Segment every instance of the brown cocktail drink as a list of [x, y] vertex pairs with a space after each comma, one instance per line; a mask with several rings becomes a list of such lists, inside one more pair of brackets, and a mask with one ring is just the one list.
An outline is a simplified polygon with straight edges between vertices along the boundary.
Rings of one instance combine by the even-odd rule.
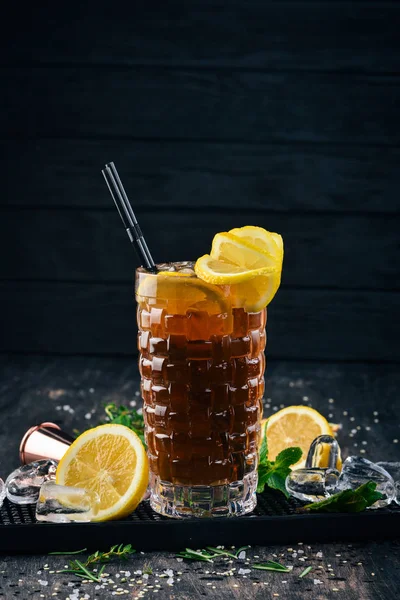
[[188, 262], [160, 266], [161, 273], [151, 274], [142, 269], [137, 270], [136, 295], [138, 303], [138, 346], [140, 353], [140, 368], [150, 472], [151, 503], [155, 511], [172, 516], [217, 516], [246, 513], [254, 509], [257, 480], [257, 461], [264, 386], [266, 309], [251, 313], [236, 304], [235, 286], [210, 284], [198, 278]]

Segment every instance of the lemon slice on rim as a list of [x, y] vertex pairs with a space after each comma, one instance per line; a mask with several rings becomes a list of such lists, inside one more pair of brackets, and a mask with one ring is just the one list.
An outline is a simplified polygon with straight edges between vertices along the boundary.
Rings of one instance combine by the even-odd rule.
[[249, 269], [214, 259], [209, 255], [204, 255], [196, 261], [195, 270], [198, 277], [211, 284], [222, 285], [230, 285], [230, 294], [232, 302], [232, 306], [245, 308], [249, 312], [257, 312], [263, 309], [271, 301], [280, 285], [280, 270], [274, 266], [270, 266], [256, 269]]
[[148, 460], [145, 449], [139, 437], [126, 426], [114, 424], [106, 424], [86, 431], [75, 440], [61, 460], [57, 468], [56, 477], [56, 483], [67, 486], [84, 488], [92, 492], [96, 492], [100, 499], [99, 508], [93, 520], [102, 521], [120, 518], [128, 515], [138, 506], [147, 488], [149, 471]]
[[[289, 406], [273, 414], [266, 419], [263, 419], [261, 425], [262, 436], [264, 435], [265, 425], [268, 445], [268, 456], [269, 460], [273, 461], [279, 453], [286, 448], [294, 446], [300, 447], [303, 452], [301, 459], [291, 468], [303, 468], [305, 465], [307, 454], [312, 441], [317, 437], [324, 434], [333, 435], [332, 428], [326, 419], [317, 411], [311, 407], [300, 405], [302, 406]], [[328, 467], [329, 447], [325, 447], [319, 458], [319, 467]], [[337, 464], [337, 468], [341, 469], [341, 460], [339, 456]]]
[[283, 259], [283, 240], [281, 235], [277, 233], [268, 231], [263, 228], [255, 226], [246, 226], [241, 228], [236, 228], [229, 231], [230, 234], [234, 235], [260, 249], [267, 252], [282, 263]]
[[[257, 247], [246, 239], [237, 236], [230, 233], [223, 232], [215, 235], [212, 244], [212, 248], [210, 254], [213, 259], [220, 260], [236, 265], [245, 267], [252, 270], [270, 266], [278, 266], [278, 261], [272, 253], [266, 248]], [[271, 242], [275, 246], [274, 251], [277, 253], [275, 242]]]

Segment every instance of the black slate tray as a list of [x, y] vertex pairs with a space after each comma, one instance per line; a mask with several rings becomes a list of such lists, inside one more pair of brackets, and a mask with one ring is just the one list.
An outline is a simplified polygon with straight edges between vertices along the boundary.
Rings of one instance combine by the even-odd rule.
[[104, 548], [114, 544], [131, 543], [136, 550], [143, 551], [168, 550], [180, 550], [185, 547], [200, 548], [210, 545], [266, 545], [274, 543], [315, 542], [351, 541], [400, 538], [400, 507], [393, 504], [388, 508], [376, 510], [368, 510], [358, 514], [333, 513], [329, 514], [298, 514], [295, 509], [303, 504], [293, 498], [286, 499], [280, 492], [269, 490], [258, 496], [258, 505], [252, 514], [237, 518], [194, 519], [176, 520], [160, 516], [151, 509], [148, 502], [142, 502], [134, 513], [127, 519], [102, 523], [78, 523], [68, 524], [36, 523], [35, 518], [35, 505], [17, 506], [6, 499], [0, 512], [0, 553], [45, 553], [53, 551], [70, 551], [85, 547], [89, 550]]

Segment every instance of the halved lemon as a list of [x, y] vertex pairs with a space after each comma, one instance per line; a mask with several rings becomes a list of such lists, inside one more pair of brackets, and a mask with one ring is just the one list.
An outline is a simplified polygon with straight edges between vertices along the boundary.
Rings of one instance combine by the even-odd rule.
[[138, 506], [147, 488], [149, 472], [148, 461], [145, 449], [139, 437], [126, 426], [114, 424], [106, 424], [86, 431], [75, 440], [61, 460], [57, 468], [56, 477], [56, 483], [67, 486], [84, 488], [98, 494], [100, 500], [98, 511], [93, 520], [102, 521], [120, 518], [128, 515]]
[[[268, 456], [269, 460], [273, 461], [279, 453], [286, 448], [294, 446], [300, 447], [303, 452], [302, 458], [291, 468], [304, 468], [306, 459], [309, 448], [313, 440], [317, 437], [324, 434], [333, 435], [332, 429], [326, 418], [313, 408], [306, 406], [288, 406], [270, 416], [262, 421], [262, 429], [263, 435], [266, 425], [266, 431], [268, 446]], [[319, 467], [328, 467], [329, 447], [325, 446], [319, 457]], [[337, 464], [337, 468], [341, 469], [341, 460], [339, 459]]]

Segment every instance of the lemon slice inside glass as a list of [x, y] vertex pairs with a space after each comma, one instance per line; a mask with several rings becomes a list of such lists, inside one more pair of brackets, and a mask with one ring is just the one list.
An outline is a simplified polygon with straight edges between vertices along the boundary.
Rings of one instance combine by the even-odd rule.
[[206, 311], [210, 314], [226, 313], [230, 311], [231, 304], [228, 292], [213, 285], [206, 280], [199, 279], [190, 274], [166, 271], [153, 275], [144, 275], [139, 284], [136, 294], [137, 301], [141, 307], [150, 310], [152, 306], [163, 307], [170, 314], [178, 314], [183, 315], [190, 310]]

